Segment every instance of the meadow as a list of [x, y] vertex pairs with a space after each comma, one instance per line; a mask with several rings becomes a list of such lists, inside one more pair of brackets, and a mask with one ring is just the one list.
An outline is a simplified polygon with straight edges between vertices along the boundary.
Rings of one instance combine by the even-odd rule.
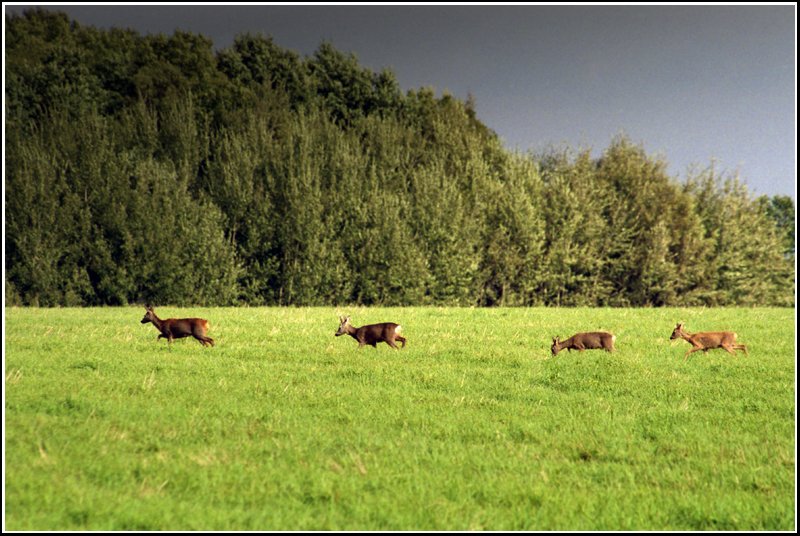
[[[176, 340], [170, 349], [151, 324], [140, 324], [144, 308], [5, 308], [5, 530], [504, 530], [793, 530], [796, 526], [795, 310], [766, 308], [683, 309], [497, 308], [155, 308], [159, 317], [208, 317], [216, 347], [204, 348], [193, 339]], [[397, 352], [384, 344], [359, 350], [352, 337], [334, 337], [339, 315], [349, 314], [355, 326], [387, 320], [401, 323], [409, 346]], [[734, 329], [750, 355], [714, 350], [682, 358], [690, 344], [668, 339], [677, 321], [685, 321], [688, 332]], [[550, 352], [552, 337], [599, 329], [616, 333], [616, 352]]]

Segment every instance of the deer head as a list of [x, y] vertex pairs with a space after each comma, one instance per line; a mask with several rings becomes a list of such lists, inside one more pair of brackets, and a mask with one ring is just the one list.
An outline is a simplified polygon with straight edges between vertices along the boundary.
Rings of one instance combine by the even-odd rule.
[[146, 311], [144, 316], [141, 321], [142, 325], [149, 322], [153, 322], [156, 317], [153, 307], [149, 305], [145, 305]]
[[340, 324], [335, 336], [340, 336], [348, 333], [348, 329], [350, 319], [348, 315], [344, 317], [340, 317]]
[[685, 323], [681, 322], [677, 324], [670, 337], [670, 340], [673, 340], [681, 338], [685, 333], [683, 329]]
[[551, 351], [552, 355], [557, 355], [557, 354], [559, 350], [558, 346], [560, 342], [559, 337], [555, 337], [553, 340], [553, 343], [551, 347]]

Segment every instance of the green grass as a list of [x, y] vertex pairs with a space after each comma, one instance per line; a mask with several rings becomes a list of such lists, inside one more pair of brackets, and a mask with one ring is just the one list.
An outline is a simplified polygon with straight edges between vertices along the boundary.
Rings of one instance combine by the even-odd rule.
[[[209, 319], [216, 348], [204, 348], [192, 339], [177, 340], [170, 351], [152, 325], [140, 325], [143, 308], [54, 309], [12, 308], [5, 309], [5, 529], [16, 530], [792, 530], [795, 526], [795, 347], [793, 309], [715, 309], [175, 308], [156, 308], [160, 317], [201, 316]], [[359, 350], [352, 337], [333, 337], [340, 314], [350, 314], [355, 325], [384, 321], [401, 322], [409, 346], [397, 352], [384, 344]], [[674, 325], [683, 319], [689, 332], [732, 329], [750, 350], [749, 356], [716, 350], [682, 359], [688, 343], [668, 340]], [[617, 352], [564, 352], [550, 356], [551, 338], [599, 328], [615, 332]]]

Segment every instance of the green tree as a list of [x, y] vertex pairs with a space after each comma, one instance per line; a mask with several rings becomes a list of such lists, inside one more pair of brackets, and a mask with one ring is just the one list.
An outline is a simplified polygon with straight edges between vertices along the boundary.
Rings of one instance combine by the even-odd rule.
[[783, 244], [774, 224], [758, 201], [751, 198], [744, 184], [735, 177], [722, 178], [711, 167], [696, 177], [691, 177], [687, 187], [696, 196], [698, 211], [705, 227], [706, 234], [712, 245], [710, 253], [706, 260], [712, 270], [711, 287], [708, 298], [711, 305], [754, 305], [758, 304], [785, 305], [792, 303], [794, 291], [794, 279], [791, 263], [783, 253]]
[[334, 120], [337, 124], [349, 125], [369, 111], [371, 103], [375, 100], [373, 94], [372, 74], [360, 66], [355, 55], [342, 53], [336, 50], [331, 44], [326, 42], [321, 44], [307, 63], [315, 90]]
[[686, 256], [686, 251], [681, 252], [682, 248], [700, 246], [700, 236], [682, 237], [679, 232], [699, 232], [699, 227], [688, 224], [679, 229], [673, 226], [676, 208], [680, 210], [682, 195], [680, 188], [666, 173], [666, 163], [663, 159], [648, 157], [642, 148], [634, 145], [624, 136], [615, 140], [598, 161], [597, 172], [600, 187], [611, 192], [613, 196], [606, 215], [615, 247], [609, 252], [613, 262], [606, 264], [607, 279], [613, 283], [612, 304], [627, 305], [670, 305], [679, 302], [682, 283], [679, 279], [678, 255]]
[[603, 305], [609, 302], [613, 283], [606, 278], [606, 264], [611, 261], [610, 254], [616, 251], [618, 241], [609, 229], [607, 215], [614, 210], [611, 192], [599, 184], [595, 174], [596, 166], [587, 150], [572, 157], [568, 151], [558, 150], [538, 157], [545, 186], [543, 193], [543, 212], [545, 220], [544, 252], [540, 272], [539, 294], [543, 303], [559, 305]]
[[489, 185], [483, 205], [484, 216], [483, 251], [481, 266], [482, 289], [479, 303], [483, 305], [524, 305], [536, 302], [536, 290], [539, 283], [538, 270], [541, 260], [544, 235], [544, 222], [538, 202], [540, 198], [541, 180], [537, 170], [528, 159], [511, 157], [500, 178]]
[[782, 241], [784, 246], [784, 253], [787, 257], [794, 258], [796, 245], [795, 232], [795, 225], [796, 219], [794, 202], [791, 197], [783, 195], [777, 195], [770, 197], [764, 196], [758, 197], [758, 202], [768, 217], [774, 221], [778, 234], [782, 237]]

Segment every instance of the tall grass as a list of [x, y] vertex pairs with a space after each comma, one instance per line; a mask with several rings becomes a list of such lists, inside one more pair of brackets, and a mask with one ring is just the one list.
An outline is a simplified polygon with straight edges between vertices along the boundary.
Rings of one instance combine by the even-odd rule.
[[[56, 309], [6, 308], [5, 369], [6, 529], [15, 530], [789, 530], [795, 528], [795, 374], [794, 321], [792, 309], [717, 309], [167, 308], [156, 308], [160, 317], [201, 316], [210, 319], [215, 348], [203, 348], [193, 339], [176, 340], [171, 349], [152, 326], [139, 324], [144, 311], [136, 308]], [[355, 325], [385, 321], [401, 322], [409, 346], [397, 352], [384, 344], [359, 350], [351, 337], [334, 338], [338, 314], [350, 314]], [[751, 353], [734, 357], [719, 349], [682, 359], [688, 343], [667, 339], [680, 319], [689, 331], [733, 329]], [[551, 338], [598, 328], [617, 334], [616, 352], [565, 352], [550, 356]]]

